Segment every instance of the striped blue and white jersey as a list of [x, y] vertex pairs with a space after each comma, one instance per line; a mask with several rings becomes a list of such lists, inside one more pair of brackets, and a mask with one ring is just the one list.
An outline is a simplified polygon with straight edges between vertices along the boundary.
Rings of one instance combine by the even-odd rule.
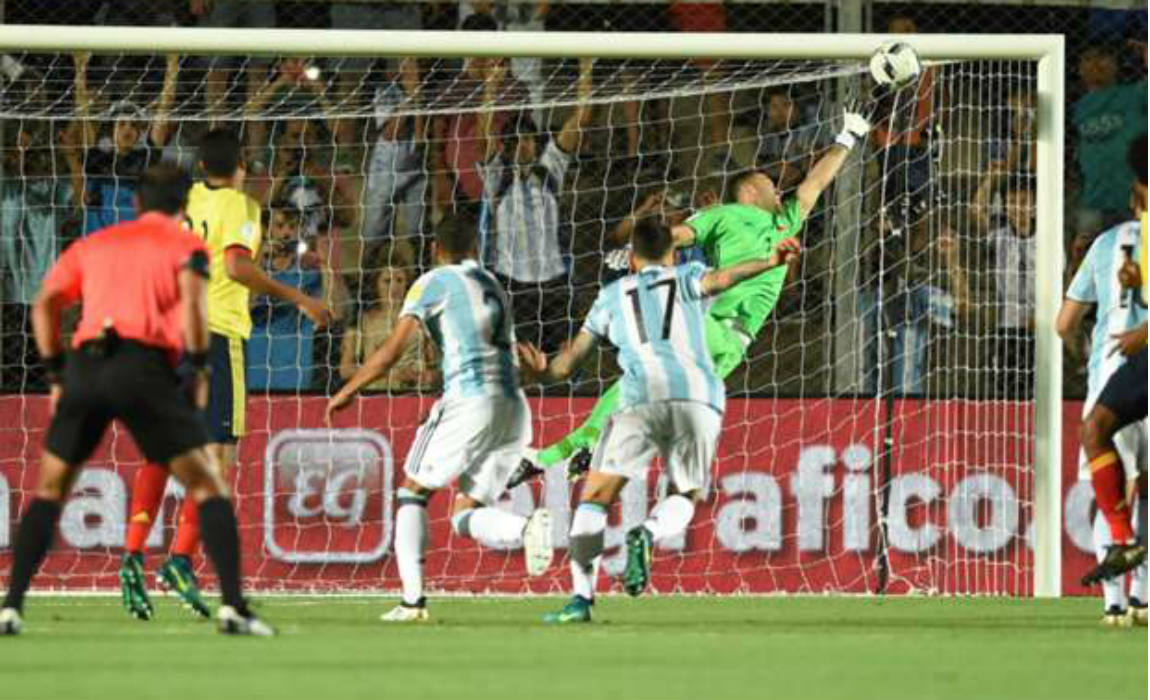
[[723, 383], [716, 373], [706, 345], [704, 320], [706, 309], [700, 284], [707, 268], [699, 262], [671, 267], [651, 266], [615, 281], [602, 289], [582, 327], [601, 341], [608, 341], [618, 349], [618, 361], [623, 370], [621, 406], [625, 408], [665, 400], [693, 401], [708, 404], [720, 412], [724, 411], [725, 392]]
[[465, 398], [479, 396], [516, 396], [520, 394], [517, 359], [514, 350], [515, 342], [510, 302], [505, 292], [493, 276], [479, 267], [474, 260], [466, 260], [461, 263], [439, 267], [422, 275], [409, 289], [400, 316], [415, 316], [421, 321], [440, 350], [444, 385], [443, 398]]
[[1139, 221], [1129, 221], [1108, 229], [1095, 240], [1074, 277], [1066, 293], [1066, 298], [1078, 302], [1097, 305], [1097, 320], [1093, 332], [1088, 369], [1088, 401], [1095, 399], [1109, 378], [1125, 359], [1121, 353], [1111, 353], [1115, 342], [1111, 336], [1145, 323], [1147, 318], [1146, 300], [1141, 298], [1141, 290], [1122, 289], [1117, 278], [1119, 269], [1127, 258], [1139, 261], [1141, 253], [1141, 225]]

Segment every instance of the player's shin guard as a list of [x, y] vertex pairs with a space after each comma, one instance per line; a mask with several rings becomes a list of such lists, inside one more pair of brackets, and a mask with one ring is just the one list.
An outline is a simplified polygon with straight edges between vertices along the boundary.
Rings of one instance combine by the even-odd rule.
[[129, 553], [143, 553], [148, 535], [153, 527], [164, 495], [169, 473], [165, 467], [152, 463], [146, 463], [136, 471], [133, 481], [127, 533], [125, 543], [125, 550]]
[[695, 506], [692, 500], [684, 496], [676, 494], [667, 497], [658, 503], [643, 525], [651, 534], [654, 541], [659, 542], [678, 536], [685, 532], [694, 515]]
[[579, 504], [573, 517], [569, 540], [570, 567], [572, 575], [573, 593], [587, 600], [593, 600], [598, 571], [604, 547], [604, 533], [607, 521], [607, 508], [601, 504], [585, 502]]
[[38, 570], [51, 544], [57, 522], [62, 509], [60, 503], [43, 499], [35, 499], [25, 512], [20, 522], [13, 548], [13, 559], [7, 594], [1, 607], [22, 610], [24, 598], [33, 577]]
[[[1097, 561], [1101, 563], [1106, 555], [1107, 549], [1113, 542], [1109, 525], [1102, 513], [1098, 512], [1095, 517], [1093, 528], [1093, 543]], [[1105, 610], [1118, 609], [1126, 609], [1126, 598], [1123, 588], [1123, 578], [1116, 578], [1103, 581], [1102, 586]]]
[[416, 605], [421, 603], [423, 596], [423, 576], [422, 567], [428, 536], [428, 516], [426, 511], [427, 497], [401, 487], [398, 492], [399, 507], [396, 514], [395, 551], [402, 588], [403, 602], [408, 605]]
[[492, 548], [516, 548], [523, 545], [523, 532], [527, 519], [495, 507], [480, 507], [457, 513], [452, 519], [453, 530], [457, 535], [474, 539], [484, 546]]
[[199, 509], [191, 498], [186, 498], [182, 506], [176, 534], [171, 550], [172, 556], [183, 556], [191, 559], [194, 555], [200, 541], [201, 533]]
[[231, 500], [218, 496], [201, 501], [198, 506], [205, 550], [215, 569], [219, 580], [222, 603], [243, 613], [247, 610], [242, 597], [240, 577], [240, 541], [238, 533], [238, 524]]
[[1114, 543], [1125, 544], [1133, 541], [1134, 536], [1129, 509], [1125, 500], [1125, 478], [1118, 454], [1111, 449], [1090, 460], [1091, 480], [1094, 488], [1097, 505], [1109, 524]]

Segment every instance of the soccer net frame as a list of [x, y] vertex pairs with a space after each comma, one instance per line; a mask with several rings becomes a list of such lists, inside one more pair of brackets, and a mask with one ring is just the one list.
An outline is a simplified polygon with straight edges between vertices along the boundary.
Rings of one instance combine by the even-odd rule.
[[626, 33], [606, 38], [596, 33], [385, 31], [346, 31], [96, 27], [49, 27], [0, 25], [0, 51], [113, 53], [271, 56], [298, 55], [312, 56], [449, 58], [498, 57], [633, 59], [851, 60], [865, 62], [882, 43], [893, 40], [907, 42], [925, 61], [994, 60], [1033, 61], [1037, 73], [1036, 150], [1036, 354], [1034, 446], [1034, 595], [1057, 596], [1061, 593], [1062, 497], [1062, 373], [1061, 342], [1055, 331], [1054, 319], [1062, 293], [1063, 227], [1064, 37], [1056, 35], [1010, 35], [752, 34]]

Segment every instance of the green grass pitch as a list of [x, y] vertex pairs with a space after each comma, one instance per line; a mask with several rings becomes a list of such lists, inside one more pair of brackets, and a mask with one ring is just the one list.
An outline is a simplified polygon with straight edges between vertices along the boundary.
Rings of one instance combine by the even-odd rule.
[[795, 597], [742, 598], [694, 597], [602, 598], [597, 604], [594, 624], [559, 628], [543, 626], [539, 616], [562, 603], [558, 598], [434, 599], [431, 622], [398, 627], [385, 625], [376, 618], [394, 602], [385, 598], [270, 598], [258, 607], [282, 632], [277, 639], [221, 638], [209, 623], [194, 620], [167, 600], [158, 600], [156, 620], [145, 623], [128, 618], [113, 597], [30, 598], [24, 636], [0, 640], [0, 698], [271, 698], [556, 698], [582, 700], [601, 698], [986, 698], [1147, 698], [1147, 629], [1112, 629], [1099, 626], [1100, 601], [1080, 599], [1054, 600]]

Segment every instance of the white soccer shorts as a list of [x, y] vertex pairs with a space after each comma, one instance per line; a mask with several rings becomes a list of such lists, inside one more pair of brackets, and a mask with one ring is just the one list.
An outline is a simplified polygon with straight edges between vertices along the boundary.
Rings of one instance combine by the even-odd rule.
[[707, 404], [687, 401], [659, 401], [620, 411], [611, 417], [597, 445], [591, 469], [605, 474], [621, 476], [630, 480], [644, 478], [654, 457], [661, 456], [672, 484], [681, 493], [705, 488], [715, 455], [723, 415]]
[[443, 489], [458, 478], [460, 491], [485, 504], [494, 503], [504, 491], [507, 480], [518, 464], [524, 449], [532, 439], [530, 411], [525, 398], [521, 395], [516, 397], [482, 397], [441, 400], [434, 405], [428, 418], [418, 431], [406, 459], [404, 473], [414, 481], [427, 489]]

